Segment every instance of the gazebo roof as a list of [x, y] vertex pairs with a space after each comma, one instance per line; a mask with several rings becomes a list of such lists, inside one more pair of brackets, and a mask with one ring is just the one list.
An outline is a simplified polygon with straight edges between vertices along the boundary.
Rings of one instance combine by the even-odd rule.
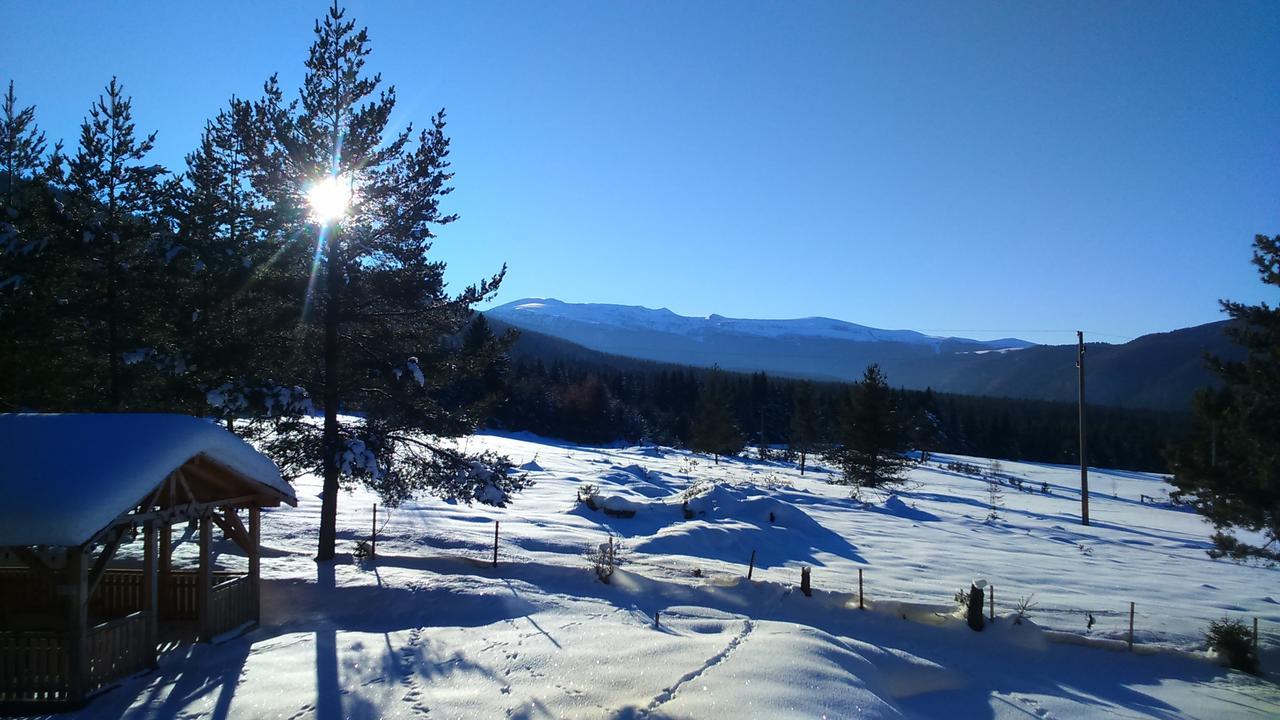
[[[146, 500], [171, 474], [194, 461], [214, 469], [217, 475], [258, 494], [294, 505], [297, 499], [291, 486], [282, 479], [276, 465], [232, 433], [202, 418], [165, 414], [0, 414], [0, 547], [40, 545], [77, 546], [89, 540], [120, 516]], [[222, 499], [205, 495], [200, 501]]]

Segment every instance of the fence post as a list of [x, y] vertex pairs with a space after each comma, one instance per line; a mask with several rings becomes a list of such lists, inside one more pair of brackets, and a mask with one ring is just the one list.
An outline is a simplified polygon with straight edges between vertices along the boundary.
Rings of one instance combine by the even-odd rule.
[[1128, 650], [1132, 652], [1133, 646], [1135, 603], [1130, 603], [1129, 623]]
[[756, 557], [756, 550], [753, 549], [751, 555], [749, 563], [749, 568], [747, 578], [750, 581], [752, 578], [754, 566], [754, 561]]
[[859, 592], [858, 590], [859, 608], [860, 610], [865, 609], [863, 595], [863, 569], [859, 567], [858, 572]]
[[811, 596], [811, 568], [807, 566], [801, 567], [801, 592], [807, 597]]
[[654, 620], [654, 627], [656, 628], [660, 627], [660, 610], [655, 611]]
[[371, 535], [369, 556], [372, 558], [376, 556], [377, 515], [377, 504], [373, 502], [372, 515], [372, 531]]
[[499, 530], [499, 521], [495, 520], [493, 555], [492, 566], [496, 568], [498, 561], [498, 552]]
[[1255, 615], [1253, 619], [1253, 649], [1255, 660], [1258, 656], [1259, 640], [1258, 619]]
[[989, 620], [994, 621], [994, 585], [989, 585]]

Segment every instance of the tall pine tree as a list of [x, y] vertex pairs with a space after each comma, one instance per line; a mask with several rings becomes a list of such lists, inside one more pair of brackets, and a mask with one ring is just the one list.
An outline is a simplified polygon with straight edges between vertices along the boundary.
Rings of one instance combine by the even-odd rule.
[[[364, 482], [392, 504], [424, 491], [455, 500], [501, 505], [529, 482], [523, 475], [512, 475], [509, 460], [491, 453], [467, 453], [453, 439], [472, 432], [481, 416], [465, 393], [455, 391], [466, 375], [456, 362], [461, 351], [456, 338], [473, 314], [472, 307], [495, 292], [506, 269], [451, 296], [444, 288], [444, 263], [428, 256], [438, 229], [457, 219], [440, 206], [450, 191], [449, 146], [442, 110], [423, 131], [389, 131], [388, 123], [396, 102], [395, 88], [380, 89], [381, 77], [364, 73], [369, 38], [335, 4], [316, 27], [298, 100], [286, 104], [273, 78], [255, 109], [253, 128], [245, 143], [261, 175], [260, 188], [285, 220], [278, 231], [307, 244], [313, 254], [306, 300], [299, 308], [289, 384], [285, 418], [276, 418], [266, 448], [291, 471], [322, 471], [324, 486], [317, 560], [331, 559], [335, 554], [337, 496], [342, 482]], [[324, 417], [321, 428], [305, 420], [307, 401], [320, 403]]]
[[732, 397], [728, 383], [718, 368], [706, 376], [699, 390], [689, 445], [693, 451], [713, 454], [717, 465], [721, 456], [731, 456], [740, 453], [745, 444], [745, 439], [732, 410]]
[[[1253, 554], [1278, 557], [1270, 547], [1280, 540], [1280, 308], [1261, 302], [1257, 306], [1222, 300], [1223, 310], [1235, 321], [1226, 331], [1246, 352], [1244, 360], [1232, 362], [1210, 357], [1211, 366], [1224, 382], [1221, 389], [1205, 388], [1195, 397], [1195, 426], [1182, 443], [1173, 448], [1169, 456], [1174, 485], [1187, 496], [1194, 507], [1220, 529], [1239, 527], [1262, 532], [1268, 541], [1261, 547], [1250, 547], [1223, 533], [1215, 537], [1221, 549], [1237, 556]], [[1280, 236], [1255, 238], [1253, 260], [1264, 284], [1280, 288]]]

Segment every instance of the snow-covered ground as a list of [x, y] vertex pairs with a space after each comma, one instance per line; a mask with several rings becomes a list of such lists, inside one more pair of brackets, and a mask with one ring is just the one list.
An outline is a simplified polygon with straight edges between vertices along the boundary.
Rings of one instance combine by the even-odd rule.
[[[1078, 525], [1078, 469], [1003, 461], [1001, 472], [1030, 490], [1004, 485], [1000, 520], [989, 521], [987, 482], [940, 467], [954, 458], [988, 467], [989, 461], [938, 456], [911, 472], [912, 485], [894, 498], [855, 502], [820, 469], [802, 478], [791, 463], [711, 459], [666, 448], [599, 449], [521, 437], [481, 435], [466, 442], [507, 453], [538, 482], [505, 510], [424, 501], [381, 513], [376, 562], [352, 560], [354, 541], [369, 534], [373, 498], [359, 491], [340, 498], [340, 561], [319, 567], [312, 561], [320, 503], [318, 479], [298, 483], [299, 507], [270, 511], [263, 520], [263, 627], [220, 644], [188, 646], [164, 656], [159, 671], [137, 677], [99, 697], [73, 717], [186, 718], [463, 718], [908, 717], [987, 718], [1186, 717], [1221, 718], [1280, 716], [1280, 690], [1273, 682], [1222, 669], [1203, 653], [1203, 632], [1210, 620], [1228, 615], [1262, 621], [1264, 667], [1280, 666], [1280, 571], [1211, 560], [1206, 555], [1208, 528], [1194, 513], [1139, 498], [1166, 495], [1159, 477], [1129, 472], [1092, 472], [1091, 527]], [[974, 634], [954, 612], [954, 594], [976, 577], [994, 583], [998, 622]], [[607, 585], [597, 580], [582, 554], [611, 535], [627, 550], [627, 562]], [[583, 483], [595, 484], [597, 507], [636, 511], [629, 519], [590, 509], [576, 499]], [[1130, 601], [1136, 603], [1136, 653], [1123, 652]], [[1019, 598], [1032, 596], [1028, 623], [1011, 622]], [[799, 593], [800, 566], [812, 566], [813, 597]], [[222, 543], [221, 566], [243, 566], [231, 543]], [[490, 567], [495, 520], [500, 521], [499, 565]], [[863, 569], [867, 610], [858, 610], [858, 568]], [[753, 581], [744, 577], [755, 550]]]

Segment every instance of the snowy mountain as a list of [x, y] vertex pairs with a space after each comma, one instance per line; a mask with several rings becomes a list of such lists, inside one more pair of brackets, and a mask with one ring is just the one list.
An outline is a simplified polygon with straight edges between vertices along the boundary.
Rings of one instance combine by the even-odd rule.
[[[604, 354], [604, 360], [620, 357], [695, 367], [719, 367], [726, 370], [833, 381], [857, 381], [868, 363], [879, 363], [894, 386], [956, 393], [1057, 401], [1075, 401], [1077, 392], [1076, 345], [1038, 345], [1015, 339], [984, 341], [951, 337], [934, 337], [908, 330], [883, 330], [825, 318], [786, 320], [743, 320], [713, 315], [706, 318], [683, 317], [668, 310], [614, 305], [566, 303], [549, 299], [522, 299], [485, 312], [498, 326], [512, 326], [528, 332], [514, 352], [539, 355], [544, 359], [580, 357], [586, 350]], [[1203, 361], [1206, 353], [1236, 360], [1240, 351], [1225, 334], [1226, 321], [1140, 337], [1124, 344], [1089, 343], [1086, 378], [1092, 404], [1185, 411], [1195, 389], [1216, 382]]]
[[[1030, 348], [1034, 343], [1012, 338], [984, 341], [952, 337], [936, 337], [909, 330], [886, 330], [823, 317], [776, 320], [737, 319], [714, 314], [704, 318], [678, 315], [666, 308], [652, 309], [638, 306], [586, 303], [567, 303], [554, 299], [526, 298], [488, 310], [487, 314], [512, 325], [568, 339], [600, 351], [621, 354], [620, 348], [643, 344], [660, 336], [670, 336], [704, 342], [723, 342], [740, 336], [784, 341], [816, 339], [861, 343], [896, 343], [928, 347], [937, 352], [962, 346], [969, 352]], [[617, 331], [649, 335], [618, 342]]]

